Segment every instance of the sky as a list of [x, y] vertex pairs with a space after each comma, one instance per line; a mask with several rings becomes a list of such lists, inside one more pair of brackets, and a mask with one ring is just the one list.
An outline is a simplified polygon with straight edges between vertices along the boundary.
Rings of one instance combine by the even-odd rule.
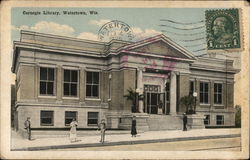
[[[195, 55], [200, 55], [206, 53], [206, 47], [205, 16], [205, 10], [210, 8], [131, 8], [12, 8], [12, 40], [20, 40], [20, 30], [29, 30], [44, 33], [48, 33], [84, 39], [96, 40], [100, 41], [97, 36], [99, 30], [104, 24], [114, 20], [118, 20], [128, 24], [131, 28], [135, 37], [132, 41], [137, 41], [141, 39], [160, 34], [163, 34], [170, 38], [180, 45], [191, 51]], [[62, 11], [79, 11], [86, 12], [86, 15], [64, 15]], [[50, 11], [59, 12], [61, 15], [47, 15], [43, 14], [43, 11]], [[41, 12], [41, 15], [28, 15], [27, 12]], [[89, 14], [91, 11], [96, 11], [98, 14]]]

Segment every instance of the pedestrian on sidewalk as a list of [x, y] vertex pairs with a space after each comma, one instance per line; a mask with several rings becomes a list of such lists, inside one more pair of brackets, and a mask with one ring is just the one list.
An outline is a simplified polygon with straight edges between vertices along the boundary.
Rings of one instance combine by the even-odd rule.
[[27, 134], [28, 140], [31, 140], [31, 124], [30, 117], [27, 117], [27, 119], [24, 124]]
[[71, 123], [70, 124], [70, 128], [71, 126], [70, 131], [70, 139], [71, 143], [74, 142], [78, 141], [77, 140], [77, 126], [78, 124], [75, 118], [73, 118]]
[[104, 143], [105, 137], [106, 126], [104, 118], [103, 120], [102, 118], [101, 122], [98, 127], [98, 131], [99, 129], [101, 134], [101, 138], [100, 142], [103, 143]]
[[136, 137], [137, 132], [136, 127], [136, 117], [134, 116], [133, 115], [132, 120], [131, 133], [132, 137]]
[[187, 126], [186, 128], [187, 122], [187, 117], [186, 113], [183, 113], [183, 131], [187, 131]]

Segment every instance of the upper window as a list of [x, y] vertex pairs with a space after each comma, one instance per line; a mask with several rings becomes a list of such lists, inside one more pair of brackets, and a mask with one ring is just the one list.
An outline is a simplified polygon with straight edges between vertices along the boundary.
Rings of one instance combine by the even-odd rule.
[[86, 78], [86, 97], [92, 97], [90, 98], [94, 97], [95, 98], [99, 97], [99, 72], [86, 72], [87, 77]]
[[53, 116], [54, 112], [52, 111], [41, 111], [40, 114], [40, 122], [41, 126], [52, 126], [53, 124], [54, 114]]
[[219, 125], [224, 125], [224, 115], [217, 115], [216, 118], [216, 124]]
[[77, 122], [77, 112], [75, 111], [66, 111], [65, 114], [65, 125], [69, 125], [72, 121], [74, 118]]
[[201, 82], [200, 85], [200, 103], [207, 104], [208, 104], [208, 99], [209, 93], [208, 95], [209, 91], [208, 82]]
[[214, 86], [214, 103], [217, 104], [222, 104], [222, 84], [218, 83], [215, 83]]
[[78, 71], [76, 70], [64, 70], [64, 96], [77, 96], [77, 92], [78, 78]]
[[98, 112], [88, 112], [88, 125], [97, 125], [98, 123]]
[[54, 75], [55, 69], [53, 68], [49, 68], [41, 67], [40, 70], [40, 95], [53, 95], [54, 93], [54, 87], [55, 83], [54, 85], [55, 73]]
[[204, 123], [205, 125], [209, 125], [210, 123], [210, 115], [205, 115]]

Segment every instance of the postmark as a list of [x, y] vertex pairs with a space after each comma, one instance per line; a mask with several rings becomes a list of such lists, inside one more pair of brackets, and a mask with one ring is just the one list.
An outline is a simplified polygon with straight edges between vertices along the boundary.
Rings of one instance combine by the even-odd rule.
[[[171, 74], [161, 73], [158, 71], [173, 71], [176, 65], [176, 62], [173, 57], [167, 56], [169, 55], [164, 55], [164, 57], [162, 61], [158, 61], [154, 59], [147, 57], [142, 57], [142, 55], [144, 55], [148, 49], [148, 46], [145, 46], [141, 51], [137, 52], [130, 51], [130, 49], [133, 49], [134, 45], [135, 44], [132, 44], [124, 47], [126, 48], [122, 50], [125, 52], [138, 56], [134, 56], [133, 59], [137, 59], [138, 61], [139, 62], [144, 65], [143, 69], [145, 70], [147, 69], [156, 71], [157, 74], [158, 72], [157, 76], [149, 78], [152, 80], [156, 79], [157, 78], [161, 78], [168, 79], [170, 75]], [[139, 38], [143, 39], [137, 42], [138, 43], [142, 42], [153, 43], [159, 41], [157, 38], [157, 37], [161, 36], [159, 35], [149, 38], [144, 39], [142, 38], [146, 36], [145, 35], [140, 34]], [[128, 67], [129, 60], [129, 56], [127, 55], [123, 55], [125, 56], [122, 56], [121, 60], [123, 64], [123, 67]]]
[[240, 26], [240, 13], [239, 9], [222, 9], [218, 10], [207, 10], [205, 14], [206, 18], [206, 22], [207, 42], [207, 50], [212, 52], [221, 51], [225, 50], [230, 51], [242, 50], [242, 38]]
[[107, 42], [113, 39], [121, 40], [130, 41], [134, 38], [133, 32], [130, 26], [124, 22], [116, 20], [113, 20], [103, 25], [98, 32], [98, 38], [99, 40]]

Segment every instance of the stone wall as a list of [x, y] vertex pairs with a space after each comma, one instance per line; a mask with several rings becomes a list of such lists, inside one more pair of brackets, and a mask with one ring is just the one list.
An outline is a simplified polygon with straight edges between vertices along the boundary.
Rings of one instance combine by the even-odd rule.
[[[106, 119], [105, 114], [107, 110], [108, 109], [90, 108], [73, 107], [69, 106], [19, 106], [17, 110], [18, 112], [18, 123], [19, 129], [23, 130], [24, 128], [24, 123], [28, 116], [29, 117], [31, 118], [31, 127], [34, 128], [69, 128], [69, 126], [65, 126], [65, 111], [76, 111], [77, 113], [78, 128], [97, 128], [97, 125], [89, 125], [87, 124], [88, 120], [88, 112], [97, 112], [99, 113], [98, 118], [99, 120], [104, 119]], [[51, 126], [41, 126], [40, 121], [40, 114], [41, 110], [50, 111], [54, 111], [54, 121], [53, 119], [54, 124]]]

